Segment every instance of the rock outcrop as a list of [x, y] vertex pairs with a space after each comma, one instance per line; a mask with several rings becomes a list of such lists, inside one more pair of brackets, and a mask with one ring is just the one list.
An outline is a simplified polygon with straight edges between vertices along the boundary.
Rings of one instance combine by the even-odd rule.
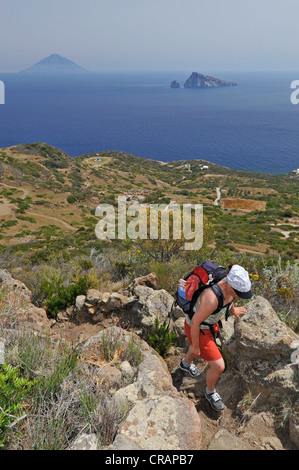
[[5, 299], [2, 314], [2, 320], [4, 323], [19, 324], [32, 329], [41, 333], [49, 333], [51, 324], [44, 309], [36, 307], [31, 301], [32, 297], [31, 291], [27, 288], [25, 284], [20, 281], [15, 279], [5, 270], [0, 270], [0, 295], [2, 299]]
[[[247, 313], [241, 320], [234, 320], [234, 332], [227, 335], [228, 342], [223, 345], [228, 364], [227, 377], [223, 377], [224, 394], [235, 387], [250, 392], [251, 396], [255, 398], [255, 406], [260, 409], [269, 410], [277, 409], [288, 416], [287, 425], [284, 429], [284, 433], [293, 444], [295, 448], [299, 448], [299, 371], [295, 353], [299, 346], [299, 338], [297, 334], [281, 321], [269, 302], [259, 295], [246, 305]], [[257, 443], [259, 448], [267, 450], [279, 450], [283, 448], [281, 441], [273, 433], [275, 426], [275, 419], [274, 415], [262, 413], [258, 414], [245, 412], [243, 418], [244, 422], [238, 436], [249, 444]], [[223, 435], [221, 435], [221, 443], [217, 439], [216, 447], [224, 445]], [[237, 406], [239, 412], [242, 408], [243, 398]]]
[[180, 88], [180, 83], [175, 80], [173, 82], [172, 80], [170, 87], [173, 88]]
[[189, 78], [185, 81], [184, 88], [205, 88], [220, 87], [233, 86], [237, 86], [237, 83], [229, 81], [222, 80], [214, 77], [201, 74], [197, 73], [198, 72], [193, 72]]
[[[137, 369], [134, 381], [125, 387], [118, 390], [114, 393], [114, 398], [119, 407], [130, 409], [122, 422], [113, 443], [107, 448], [111, 450], [129, 449], [140, 450], [157, 450], [161, 449], [176, 450], [199, 450], [201, 443], [201, 422], [193, 402], [182, 396], [172, 384], [172, 378], [163, 359], [145, 342], [136, 337], [136, 340], [140, 345], [143, 358]], [[122, 341], [128, 344], [132, 337], [132, 334], [116, 327], [104, 330], [84, 343], [81, 354], [85, 357], [98, 350], [98, 346], [104, 335], [111, 333], [117, 337], [122, 336]], [[86, 443], [89, 449], [90, 443]], [[124, 370], [120, 374], [125, 374]]]
[[235, 321], [235, 328], [234, 339], [228, 347], [229, 354], [234, 366], [246, 384], [250, 385], [251, 389], [255, 388], [257, 392], [261, 391], [264, 397], [267, 396], [269, 400], [281, 400], [286, 395], [295, 397], [299, 390], [299, 376], [298, 365], [292, 363], [291, 358], [292, 354], [298, 343], [298, 337], [285, 323], [281, 321], [269, 302], [265, 299], [261, 297], [257, 297], [250, 302], [246, 306], [248, 313], [240, 321]]
[[133, 307], [133, 310], [139, 318], [141, 326], [147, 329], [153, 328], [155, 322], [155, 318], [158, 318], [159, 322], [163, 322], [167, 317], [172, 308], [174, 300], [172, 296], [164, 289], [159, 290], [155, 290], [145, 286], [138, 285], [134, 288], [133, 292], [137, 299], [137, 301]]
[[174, 306], [174, 298], [165, 289], [158, 289], [158, 281], [156, 276], [152, 273], [149, 274], [135, 279], [129, 287], [122, 292], [112, 292], [102, 291], [95, 289], [89, 289], [86, 294], [77, 296], [75, 305], [59, 313], [57, 317], [58, 321], [67, 321], [69, 318], [81, 324], [87, 321], [94, 323], [100, 322], [103, 318], [103, 314], [111, 314], [115, 313], [125, 316], [130, 314], [134, 319], [134, 323], [149, 331], [154, 326], [156, 316], [161, 323], [168, 318], [170, 311], [174, 320], [174, 328], [178, 335], [184, 335], [184, 329], [182, 323], [184, 315], [180, 308]]
[[156, 276], [152, 273], [137, 279], [123, 292], [108, 292], [92, 289], [88, 290], [87, 295], [81, 295], [77, 297], [75, 306], [69, 308], [64, 312], [58, 313], [58, 321], [64, 321], [71, 319], [80, 324], [85, 322], [100, 323], [103, 319], [103, 315], [111, 314], [116, 314], [124, 318], [130, 319], [136, 327], [140, 327], [147, 332], [151, 332], [157, 317], [161, 324], [164, 320], [171, 322], [171, 326], [177, 337], [177, 344], [185, 347], [186, 339], [184, 328], [185, 313], [179, 307], [174, 305], [174, 298], [165, 289], [158, 289], [158, 284]]

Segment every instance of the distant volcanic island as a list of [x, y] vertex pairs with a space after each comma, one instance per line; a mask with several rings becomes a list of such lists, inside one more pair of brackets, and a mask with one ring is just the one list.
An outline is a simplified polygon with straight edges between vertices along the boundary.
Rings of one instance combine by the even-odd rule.
[[[223, 80], [210, 76], [205, 75], [195, 72], [193, 72], [189, 78], [185, 81], [184, 88], [211, 88], [220, 87], [233, 86], [237, 86], [237, 83], [229, 81]], [[175, 80], [170, 85], [171, 88], [180, 88], [180, 84]]]
[[58, 54], [51, 54], [51, 55], [43, 59], [35, 64], [24, 70], [19, 73], [26, 74], [32, 74], [53, 75], [72, 75], [84, 74], [88, 73], [88, 71], [74, 62]]

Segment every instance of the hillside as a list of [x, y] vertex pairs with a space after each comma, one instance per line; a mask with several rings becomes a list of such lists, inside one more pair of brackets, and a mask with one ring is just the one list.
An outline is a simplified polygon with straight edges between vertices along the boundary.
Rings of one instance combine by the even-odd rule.
[[[243, 252], [265, 255], [286, 255], [292, 259], [298, 257], [299, 212], [298, 201], [298, 176], [291, 174], [275, 176], [234, 170], [201, 160], [176, 161], [165, 163], [139, 157], [121, 152], [106, 151], [72, 158], [58, 149], [42, 143], [20, 145], [0, 150], [0, 217], [0, 251], [5, 251], [9, 246], [11, 250], [20, 249], [24, 252], [43, 249], [45, 244], [62, 243], [61, 235], [69, 236], [80, 245], [81, 241], [93, 246], [99, 242], [93, 233], [98, 220], [94, 214], [97, 205], [104, 202], [115, 203], [117, 196], [122, 195], [147, 203], [175, 201], [179, 204], [188, 203], [203, 203], [204, 213], [213, 226], [213, 245], [218, 251], [225, 250], [232, 253]], [[77, 243], [71, 242], [72, 250]]]

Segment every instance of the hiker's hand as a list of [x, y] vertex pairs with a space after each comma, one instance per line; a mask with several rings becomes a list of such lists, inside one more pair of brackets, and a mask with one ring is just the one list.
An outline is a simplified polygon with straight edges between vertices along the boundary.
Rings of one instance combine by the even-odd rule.
[[231, 309], [233, 315], [238, 319], [240, 319], [240, 316], [244, 315], [248, 312], [247, 311], [244, 307], [235, 307]]
[[200, 348], [199, 346], [191, 346], [191, 348], [190, 353], [192, 357], [197, 358], [199, 357], [201, 353]]

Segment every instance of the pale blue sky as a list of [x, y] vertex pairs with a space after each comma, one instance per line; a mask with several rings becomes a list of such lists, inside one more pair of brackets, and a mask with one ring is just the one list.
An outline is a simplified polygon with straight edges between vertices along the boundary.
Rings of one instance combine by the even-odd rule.
[[93, 71], [124, 70], [177, 70], [196, 71], [219, 70], [299, 70], [299, 36], [298, 32], [299, 0], [86, 0], [0, 0], [0, 72], [15, 72], [27, 67], [52, 53], [58, 53]]

